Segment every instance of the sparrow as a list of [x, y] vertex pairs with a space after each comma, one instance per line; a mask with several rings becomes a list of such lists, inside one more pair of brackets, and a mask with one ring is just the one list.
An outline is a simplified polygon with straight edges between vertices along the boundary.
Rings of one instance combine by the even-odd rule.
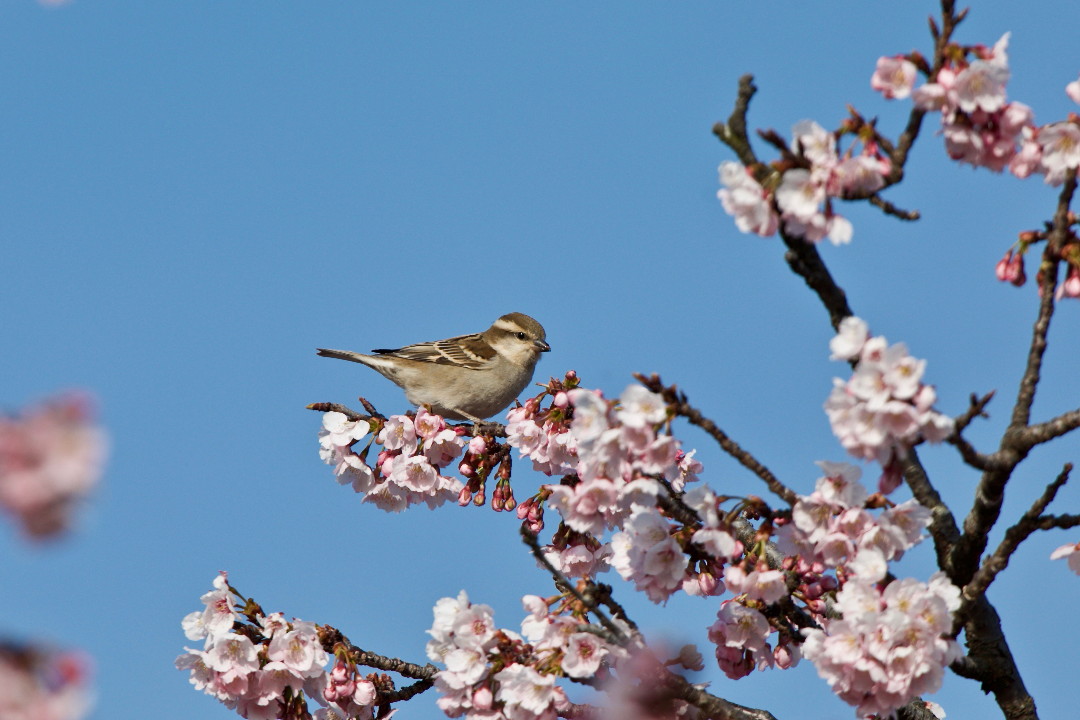
[[540, 354], [550, 350], [544, 328], [534, 319], [522, 313], [513, 312], [500, 317], [485, 331], [432, 342], [419, 343], [395, 349], [374, 349], [372, 355], [332, 349], [317, 349], [317, 355], [361, 363], [377, 371], [403, 389], [410, 404], [429, 406], [433, 412], [446, 418], [479, 422], [500, 412], [518, 397], [531, 380]]

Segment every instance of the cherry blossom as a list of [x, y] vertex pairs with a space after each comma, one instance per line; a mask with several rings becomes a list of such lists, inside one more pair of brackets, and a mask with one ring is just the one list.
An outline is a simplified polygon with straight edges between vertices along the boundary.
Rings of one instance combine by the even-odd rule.
[[[456, 500], [465, 488], [459, 480], [442, 474], [442, 470], [459, 457], [466, 443], [457, 433], [447, 427], [444, 419], [421, 408], [413, 419], [407, 415], [395, 415], [386, 420], [374, 438], [368, 438], [374, 429], [368, 420], [350, 421], [342, 412], [324, 412], [322, 429], [319, 434], [321, 460], [333, 466], [339, 483], [348, 484], [367, 501], [387, 511], [398, 512], [412, 505], [424, 502], [431, 508]], [[384, 448], [379, 454], [373, 468], [367, 461], [371, 443], [381, 444]], [[358, 454], [353, 447], [367, 437], [370, 446]]]
[[881, 92], [887, 99], [903, 99], [910, 95], [915, 82], [917, 70], [914, 64], [901, 56], [895, 57], [882, 57], [878, 59], [876, 68], [871, 80], [871, 87], [875, 90]]
[[1067, 84], [1065, 90], [1068, 97], [1079, 105], [1080, 103], [1080, 78]]
[[5, 643], [0, 646], [0, 716], [7, 720], [39, 719], [46, 720], [80, 720], [89, 715], [92, 703], [89, 681], [90, 670], [89, 660], [79, 653], [41, 646]]
[[737, 228], [744, 233], [753, 233], [763, 236], [774, 235], [779, 225], [779, 218], [773, 209], [767, 192], [751, 175], [747, 169], [738, 163], [726, 161], [719, 166], [720, 181], [725, 187], [718, 191], [718, 197], [725, 211], [734, 217]]
[[98, 484], [102, 474], [107, 444], [104, 432], [93, 422], [91, 400], [86, 396], [72, 394], [52, 399], [39, 406], [26, 409], [20, 416], [0, 417], [0, 508], [15, 518], [24, 532], [31, 538], [38, 540], [57, 536], [70, 526], [73, 512]]
[[[952, 432], [952, 419], [931, 409], [936, 395], [932, 387], [921, 383], [926, 361], [912, 358], [903, 344], [888, 346], [884, 338], [866, 336], [865, 323], [856, 319], [842, 323], [840, 331], [830, 344], [833, 358], [842, 359], [859, 358], [850, 380], [834, 379], [834, 388], [825, 404], [825, 411], [841, 444], [854, 456], [880, 462], [884, 471], [879, 488], [884, 492], [891, 492], [899, 481], [894, 466], [920, 437], [931, 442], [941, 442]], [[857, 352], [855, 346], [861, 337], [867, 337]]]
[[1036, 138], [1041, 150], [1041, 169], [1045, 174], [1045, 183], [1059, 186], [1064, 180], [1067, 173], [1080, 167], [1080, 127], [1071, 122], [1060, 122], [1040, 128]]
[[1050, 556], [1051, 560], [1066, 558], [1069, 569], [1080, 576], [1080, 542], [1073, 544], [1066, 544], [1054, 550]]
[[[189, 672], [190, 681], [194, 687], [214, 697], [243, 717], [272, 720], [281, 716], [281, 703], [289, 693], [294, 698], [313, 687], [326, 686], [328, 655], [322, 648], [315, 624], [297, 619], [287, 622], [280, 613], [257, 617], [249, 628], [258, 629], [258, 634], [238, 631], [248, 619], [236, 609], [244, 602], [232, 590], [223, 572], [214, 579], [214, 590], [203, 595], [204, 611], [189, 614], [182, 623], [186, 636], [192, 640], [203, 640], [203, 648], [187, 648], [175, 661], [176, 668]], [[349, 711], [338, 717], [367, 720], [369, 707], [350, 706]], [[372, 694], [368, 706], [375, 702]], [[252, 637], [263, 638], [257, 643]], [[323, 702], [321, 694], [315, 699]]]
[[925, 584], [913, 579], [895, 580], [880, 590], [874, 585], [852, 579], [837, 593], [836, 606], [842, 615], [841, 619], [822, 618], [822, 628], [804, 628], [803, 655], [811, 661], [840, 698], [854, 706], [859, 717], [875, 714], [890, 716], [915, 696], [934, 692], [940, 688], [945, 667], [963, 655], [958, 644], [947, 636], [951, 629], [952, 615], [960, 606], [960, 591], [939, 571]]

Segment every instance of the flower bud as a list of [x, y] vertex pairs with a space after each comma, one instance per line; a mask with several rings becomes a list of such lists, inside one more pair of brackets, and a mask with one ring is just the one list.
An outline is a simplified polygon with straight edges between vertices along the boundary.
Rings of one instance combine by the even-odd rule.
[[474, 708], [481, 711], [486, 711], [491, 709], [493, 702], [493, 695], [491, 689], [487, 685], [479, 688], [473, 693], [472, 702]]

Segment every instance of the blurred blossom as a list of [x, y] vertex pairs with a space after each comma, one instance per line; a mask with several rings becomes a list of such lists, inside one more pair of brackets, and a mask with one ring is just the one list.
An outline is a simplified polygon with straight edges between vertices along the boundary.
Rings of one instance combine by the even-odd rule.
[[58, 535], [70, 525], [72, 512], [82, 499], [92, 491], [101, 477], [107, 446], [104, 432], [94, 423], [91, 404], [86, 396], [72, 394], [56, 398], [13, 417], [0, 417], [0, 506], [14, 517], [31, 538], [40, 539]]
[[0, 718], [14, 720], [24, 718], [35, 718], [41, 720], [76, 720], [86, 717], [92, 704], [87, 681], [89, 672], [88, 659], [78, 653], [57, 651], [30, 646], [0, 645]]

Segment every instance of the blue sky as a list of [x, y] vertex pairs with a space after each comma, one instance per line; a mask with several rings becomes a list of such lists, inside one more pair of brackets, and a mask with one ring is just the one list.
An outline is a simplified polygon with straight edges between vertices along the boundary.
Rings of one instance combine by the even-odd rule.
[[[15, 408], [71, 386], [95, 391], [114, 446], [105, 481], [70, 538], [46, 548], [28, 547], [6, 526], [0, 544], [2, 633], [83, 647], [96, 658], [99, 701], [93, 717], [226, 718], [233, 714], [192, 689], [171, 663], [186, 642], [178, 625], [220, 568], [267, 609], [337, 626], [364, 648], [420, 662], [435, 600], [465, 588], [510, 628], [521, 621], [520, 596], [549, 588], [517, 542], [514, 518], [474, 508], [386, 515], [338, 486], [317, 455], [318, 418], [305, 404], [368, 397], [386, 414], [408, 409], [398, 388], [362, 367], [315, 357], [315, 347], [389, 347], [478, 330], [506, 311], [524, 311], [544, 323], [553, 349], [537, 368], [540, 379], [575, 368], [587, 384], [617, 396], [635, 371], [660, 372], [791, 486], [809, 493], [819, 459], [844, 460], [820, 407], [842, 365], [827, 362], [828, 316], [783, 263], [780, 241], [740, 235], [716, 200], [716, 165], [732, 156], [709, 132], [730, 110], [738, 76], [753, 71], [759, 85], [749, 122], [784, 133], [803, 117], [834, 128], [850, 102], [892, 134], [900, 128], [909, 106], [876, 98], [868, 83], [877, 56], [930, 47], [925, 23], [934, 3], [399, 3], [200, 0], [149, 3], [81, 0], [53, 9], [28, 0], [0, 2], [0, 87], [6, 106], [0, 137], [0, 298], [8, 350], [0, 358], [1, 406]], [[918, 142], [905, 182], [887, 197], [924, 215], [905, 225], [860, 205], [845, 209], [856, 227], [852, 246], [821, 249], [856, 311], [878, 332], [927, 359], [943, 412], [960, 413], [972, 392], [1001, 391], [970, 439], [986, 450], [1005, 424], [1035, 312], [1034, 290], [996, 283], [992, 267], [1021, 230], [1041, 226], [1056, 196], [1036, 178], [1024, 182], [947, 162], [932, 119]], [[1044, 533], [1030, 540], [991, 590], [1027, 683], [1045, 718], [1067, 717], [1076, 702], [1057, 670], [1075, 664], [1077, 579], [1046, 556], [1071, 536]], [[1036, 13], [1015, 3], [975, 3], [958, 40], [990, 44], [1012, 30], [1010, 97], [1031, 104], [1040, 123], [1076, 110], [1062, 90], [1080, 71], [1080, 48], [1070, 32], [1080, 15], [1072, 0], [1047, 0]], [[808, 666], [731, 682], [712, 669], [701, 675], [719, 695], [790, 718], [851, 718]], [[1080, 305], [1072, 301], [1056, 315], [1036, 419], [1076, 407]], [[716, 605], [679, 597], [665, 611], [644, 604], [632, 611], [652, 632], [702, 644]], [[1016, 517], [1080, 446], [1071, 438], [1038, 451], [1014, 478], [1004, 517]], [[683, 427], [683, 445], [699, 448], [709, 484], [729, 494], [765, 491], [699, 433]], [[977, 479], [947, 447], [923, 453], [939, 489], [964, 512]], [[936, 698], [955, 719], [993, 716], [993, 704], [970, 682], [951, 677]], [[932, 554], [928, 545], [912, 551], [899, 570], [925, 577]], [[440, 717], [427, 697], [404, 706], [400, 717]], [[515, 484], [522, 499], [542, 480], [519, 464]], [[1057, 512], [1076, 511], [1080, 491], [1066, 486]]]

